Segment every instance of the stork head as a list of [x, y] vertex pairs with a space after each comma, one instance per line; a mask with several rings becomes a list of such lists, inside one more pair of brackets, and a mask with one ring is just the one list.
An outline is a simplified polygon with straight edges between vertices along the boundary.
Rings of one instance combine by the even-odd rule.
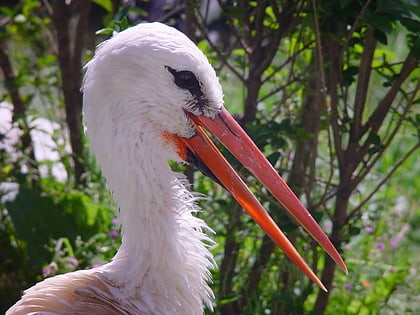
[[138, 25], [122, 32], [100, 45], [93, 59], [88, 63], [84, 83], [84, 118], [93, 151], [97, 154], [101, 147], [107, 146], [106, 139], [117, 133], [124, 133], [141, 137], [144, 129], [151, 130], [166, 143], [177, 157], [202, 169], [202, 171], [222, 184], [293, 262], [318, 285], [325, 290], [323, 285], [297, 252], [238, 175], [224, 158], [209, 138], [204, 130], [214, 134], [253, 175], [258, 178], [300, 224], [310, 233], [338, 264], [346, 272], [345, 264], [328, 238], [305, 208], [243, 130], [224, 108], [222, 90], [214, 70], [200, 50], [182, 33], [172, 28], [159, 23]]
[[[191, 136], [195, 133], [194, 129], [187, 118], [185, 112], [214, 118], [223, 106], [223, 95], [221, 86], [213, 68], [200, 50], [182, 33], [175, 29], [159, 23], [152, 23], [138, 25], [118, 34], [98, 47], [94, 59], [88, 63], [84, 84], [85, 124], [90, 125], [90, 116], [97, 117], [98, 112], [118, 110], [120, 121], [140, 121], [144, 124], [150, 124], [159, 130], [185, 137]], [[133, 123], [125, 127], [143, 127]], [[113, 106], [105, 109], [104, 106]]]

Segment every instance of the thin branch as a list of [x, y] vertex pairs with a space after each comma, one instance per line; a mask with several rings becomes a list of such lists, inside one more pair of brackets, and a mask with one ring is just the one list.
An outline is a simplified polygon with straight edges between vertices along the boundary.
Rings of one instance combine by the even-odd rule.
[[355, 176], [352, 181], [352, 185], [356, 186], [369, 174], [371, 170], [378, 160], [382, 157], [383, 153], [389, 146], [394, 139], [401, 127], [404, 121], [406, 116], [410, 111], [414, 102], [417, 92], [420, 87], [420, 80], [416, 86], [408, 103], [405, 107], [391, 133], [388, 137], [386, 141], [382, 146], [381, 150], [378, 151], [373, 159], [369, 162], [363, 168], [360, 173]]
[[[300, 80], [291, 78], [284, 81], [287, 83], [277, 86], [275, 89], [269, 92], [265, 95], [258, 99], [258, 103], [262, 102], [274, 95], [280, 91], [285, 89], [287, 87], [291, 87], [289, 86], [293, 83], [301, 82]], [[277, 115], [270, 115], [270, 117], [274, 117]], [[299, 87], [297, 87], [296, 90], [297, 92], [299, 89]], [[280, 110], [280, 108], [277, 108], [277, 110]], [[281, 104], [282, 102], [280, 101], [279, 103]]]
[[[17, 78], [14, 74], [11, 61], [7, 52], [3, 47], [4, 42], [0, 41], [0, 67], [3, 73], [4, 80], [5, 86], [10, 96], [12, 102], [13, 108], [13, 114], [12, 121], [14, 121], [16, 117], [21, 117], [23, 132], [21, 136], [22, 151], [26, 153], [29, 158], [28, 161], [28, 168], [35, 171], [38, 176], [39, 173], [38, 166], [36, 162], [32, 139], [31, 135], [29, 131], [30, 128], [26, 118], [26, 114], [27, 110], [26, 105], [23, 100], [20, 94], [19, 89], [19, 84]], [[37, 182], [33, 179], [32, 183], [34, 184]]]
[[[385, 96], [381, 101], [364, 126], [362, 126], [360, 134], [364, 134], [367, 130], [371, 129], [371, 134], [376, 134], [378, 130], [382, 124], [394, 100], [402, 85], [410, 74], [418, 67], [418, 63], [413, 56], [409, 54], [404, 62], [402, 69], [397, 79], [393, 83], [387, 94]], [[364, 149], [366, 150], [366, 146]]]
[[174, 8], [162, 16], [158, 19], [155, 21], [159, 22], [163, 22], [162, 23], [167, 21], [168, 20], [173, 16], [175, 16], [181, 12], [186, 9], [186, 5], [184, 4], [177, 4]]
[[[262, 43], [264, 39], [265, 31], [264, 23], [265, 11], [268, 3], [262, 2], [254, 8], [254, 29], [250, 28], [249, 31], [250, 38], [252, 38], [252, 42], [251, 55], [256, 53], [263, 52], [262, 45]], [[252, 37], [251, 33], [251, 29], [255, 35]]]
[[42, 0], [42, 2], [49, 16], [52, 16], [53, 14], [53, 9], [50, 4], [48, 0]]
[[352, 122], [352, 128], [349, 143], [349, 145], [357, 145], [359, 139], [361, 135], [360, 130], [362, 123], [362, 117], [364, 110], [366, 102], [367, 95], [369, 90], [369, 82], [371, 77], [372, 65], [373, 58], [376, 46], [376, 40], [374, 36], [374, 29], [369, 28], [365, 37], [359, 70], [354, 105], [354, 114]]
[[[198, 15], [199, 18], [198, 25], [200, 27], [200, 31], [203, 36], [207, 42], [210, 46], [211, 50], [217, 54], [218, 60], [222, 62], [222, 65], [224, 65], [244, 84], [246, 80], [244, 76], [240, 73], [239, 73], [237, 69], [228, 62], [228, 58], [225, 55], [230, 56], [235, 46], [233, 45], [226, 55], [218, 48], [213, 43], [210, 39], [207, 31], [207, 27], [205, 25], [205, 21], [204, 21], [202, 16]], [[238, 40], [239, 42], [239, 37], [236, 37]]]
[[[320, 198], [318, 203], [313, 206], [317, 208], [321, 205], [326, 204], [328, 200], [331, 200], [335, 195], [335, 191], [332, 193], [328, 194], [329, 190], [329, 187], [332, 186], [333, 176], [334, 178], [334, 172], [336, 168], [336, 165], [334, 165], [335, 156], [333, 152], [333, 147], [331, 129], [327, 127], [327, 135], [329, 158], [329, 166], [328, 168], [329, 172], [328, 179], [327, 179], [325, 187], [324, 192]], [[332, 214], [328, 211], [326, 211], [327, 215], [331, 221], [333, 219]]]
[[[347, 49], [349, 43], [351, 38], [352, 38], [353, 34], [356, 30], [356, 29], [360, 27], [359, 23], [363, 18], [366, 10], [372, 1], [373, 0], [367, 0], [364, 4], [361, 10], [354, 21], [352, 26], [348, 33], [344, 42], [343, 47], [341, 51], [339, 60], [344, 60], [344, 54]], [[339, 66], [342, 67], [342, 65]]]
[[264, 78], [261, 82], [264, 84], [270, 80], [280, 71], [286, 66], [290, 63], [294, 63], [294, 61], [296, 61], [298, 55], [303, 52], [309, 49], [309, 48], [313, 43], [314, 42], [310, 42], [302, 46], [302, 48], [301, 48], [292, 54], [287, 54], [288, 58], [281, 64], [276, 67], [272, 73]]
[[[370, 139], [370, 135], [376, 135], [380, 127], [382, 126], [397, 95], [400, 90], [402, 85], [410, 74], [416, 69], [417, 63], [415, 59], [410, 55], [408, 55], [404, 63], [398, 78], [395, 81], [369, 118], [365, 125], [360, 127], [360, 138], [366, 135], [366, 139], [361, 146], [358, 141], [352, 141], [345, 151], [346, 156], [350, 157], [347, 164], [351, 164], [352, 167], [351, 172], [362, 162], [368, 151], [371, 145]], [[355, 180], [350, 184], [354, 187], [360, 181]], [[353, 175], [349, 173], [348, 175]]]
[[[338, 110], [339, 102], [339, 97], [337, 91], [338, 76], [337, 73], [340, 70], [335, 62], [331, 61], [330, 65], [328, 81], [328, 92], [330, 97], [329, 100], [331, 110], [330, 119], [335, 149], [338, 161], [338, 166], [341, 170], [343, 168], [345, 163], [344, 152], [342, 145], [342, 141], [339, 123], [340, 119]], [[337, 52], [338, 48], [336, 42], [331, 41], [327, 43], [328, 54], [333, 55]]]
[[73, 49], [72, 62], [73, 66], [81, 71], [82, 66], [81, 61], [82, 63], [82, 55], [84, 46], [84, 42], [86, 31], [88, 25], [89, 11], [91, 1], [84, 0], [80, 0], [78, 4], [78, 21], [76, 26], [75, 35], [74, 45]]
[[[315, 101], [311, 109], [311, 113], [313, 117], [312, 122], [311, 132], [313, 137], [310, 142], [311, 147], [308, 151], [309, 155], [308, 161], [309, 177], [306, 185], [305, 186], [305, 192], [308, 202], [308, 206], [312, 207], [313, 205], [311, 194], [316, 176], [316, 159], [318, 155], [318, 142], [319, 132], [321, 113], [326, 106], [327, 98], [327, 92], [324, 68], [324, 63], [322, 51], [321, 35], [319, 25], [318, 16], [318, 12], [315, 0], [311, 0], [314, 14], [315, 44], [316, 42], [315, 53], [316, 60], [315, 63], [315, 68], [319, 73], [319, 82], [316, 78], [315, 85], [316, 90], [315, 93]], [[320, 91], [319, 97], [317, 96]]]
[[325, 75], [324, 66], [323, 54], [322, 53], [321, 35], [319, 27], [319, 21], [318, 12], [315, 0], [311, 0], [312, 3], [314, 18], [315, 40], [316, 44], [316, 54], [315, 54], [317, 58], [316, 61], [318, 65], [318, 71], [320, 71], [321, 91], [323, 106], [327, 105], [326, 104], [327, 94], [326, 96], [327, 91]]
[[378, 184], [365, 199], [348, 214], [345, 223], [347, 224], [350, 220], [352, 218], [361, 211], [361, 210], [367, 203], [377, 192], [392, 176], [396, 171], [416, 150], [420, 148], [420, 143], [416, 143], [398, 162], [394, 164], [390, 171], [387, 174]]
[[[262, 55], [261, 52], [257, 52], [258, 64], [253, 70], [255, 76], [261, 76], [265, 70], [269, 67], [273, 59], [276, 54], [281, 40], [292, 28], [294, 20], [293, 18], [296, 10], [296, 3], [293, 1], [287, 1], [281, 13], [275, 13], [277, 18], [279, 15], [284, 27], [280, 29], [270, 31], [272, 36], [270, 39], [268, 46], [264, 47], [262, 42], [264, 38], [259, 39], [257, 50], [262, 50]], [[277, 6], [276, 8], [272, 7], [273, 11], [274, 9], [280, 10]], [[261, 26], [263, 29], [263, 21], [261, 21]]]

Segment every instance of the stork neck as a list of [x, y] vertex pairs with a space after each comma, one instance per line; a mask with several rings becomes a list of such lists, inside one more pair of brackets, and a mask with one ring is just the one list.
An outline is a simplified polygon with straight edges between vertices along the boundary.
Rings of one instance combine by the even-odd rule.
[[[198, 210], [194, 203], [194, 197], [185, 187], [177, 175], [170, 170], [166, 158], [162, 153], [168, 150], [167, 145], [157, 143], [153, 146], [140, 143], [131, 146], [131, 151], [120, 151], [120, 158], [107, 157], [109, 161], [121, 161], [116, 165], [102, 165], [103, 171], [108, 180], [108, 184], [119, 207], [122, 227], [122, 244], [112, 262], [103, 268], [113, 277], [115, 282], [120, 281], [126, 290], [135, 296], [151, 295], [150, 299], [156, 298], [158, 302], [162, 296], [178, 305], [185, 299], [191, 305], [191, 301], [195, 299], [196, 309], [202, 309], [203, 301], [209, 305], [212, 293], [207, 284], [210, 269], [214, 264], [210, 254], [202, 241], [209, 239], [201, 230], [206, 227], [203, 221], [191, 215]], [[190, 314], [200, 313], [195, 311]]]
[[134, 169], [127, 173], [125, 183], [113, 189], [113, 195], [119, 207], [122, 230], [122, 244], [115, 259], [120, 264], [126, 264], [127, 274], [132, 275], [141, 265], [145, 272], [151, 267], [168, 263], [169, 253], [172, 257], [179, 253], [171, 251], [176, 247], [176, 242], [178, 230], [178, 215], [175, 202], [175, 191], [173, 186], [178, 181], [173, 173], [169, 169], [167, 163], [159, 163], [158, 159], [146, 163], [147, 167], [142, 170]]

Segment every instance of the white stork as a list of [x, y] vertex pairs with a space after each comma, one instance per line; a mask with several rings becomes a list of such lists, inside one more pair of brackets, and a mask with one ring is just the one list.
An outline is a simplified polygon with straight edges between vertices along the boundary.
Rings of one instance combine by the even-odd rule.
[[198, 197], [186, 188], [186, 181], [182, 175], [174, 173], [168, 166], [167, 160], [185, 161], [201, 168], [203, 172], [221, 183], [294, 263], [320, 287], [325, 288], [205, 133], [204, 128], [212, 133], [250, 170], [319, 243], [343, 270], [347, 271], [343, 260], [316, 222], [246, 134], [223, 107], [223, 93], [215, 72], [202, 52], [181, 32], [159, 23], [137, 25], [116, 35], [99, 46], [93, 59], [87, 64], [84, 82], [84, 120], [90, 144], [119, 208], [123, 234], [121, 246], [112, 261], [99, 268], [72, 272], [46, 279], [27, 290], [19, 301], [7, 311], [6, 315], [27, 314], [202, 314], [206, 304], [211, 309], [213, 294], [208, 284], [211, 269], [215, 264], [205, 244], [209, 239], [205, 232], [208, 228], [204, 222], [193, 215], [199, 210], [195, 203]]

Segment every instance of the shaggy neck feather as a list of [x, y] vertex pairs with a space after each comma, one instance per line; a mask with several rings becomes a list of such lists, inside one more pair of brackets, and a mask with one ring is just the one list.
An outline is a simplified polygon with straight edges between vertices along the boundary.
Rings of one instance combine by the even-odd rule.
[[[191, 305], [191, 314], [202, 313], [203, 303], [210, 305], [212, 293], [207, 283], [209, 279], [209, 271], [214, 265], [211, 255], [202, 241], [209, 241], [208, 237], [201, 230], [207, 228], [204, 222], [192, 215], [198, 210], [194, 203], [195, 198], [185, 187], [177, 175], [171, 171], [167, 163], [168, 144], [159, 136], [148, 139], [137, 136], [135, 141], [128, 146], [121, 141], [116, 141], [126, 150], [110, 150], [120, 155], [112, 157], [108, 154], [98, 159], [102, 165], [102, 169], [114, 198], [119, 207], [123, 234], [121, 247], [111, 263], [103, 268], [116, 279], [121, 279], [119, 283], [127, 296], [141, 300], [155, 300], [161, 311], [174, 313], [178, 310], [185, 312], [186, 305]], [[166, 301], [168, 305], [162, 310], [162, 301]], [[117, 163], [109, 163], [112, 161], [120, 161]], [[131, 137], [125, 137], [127, 142]]]

